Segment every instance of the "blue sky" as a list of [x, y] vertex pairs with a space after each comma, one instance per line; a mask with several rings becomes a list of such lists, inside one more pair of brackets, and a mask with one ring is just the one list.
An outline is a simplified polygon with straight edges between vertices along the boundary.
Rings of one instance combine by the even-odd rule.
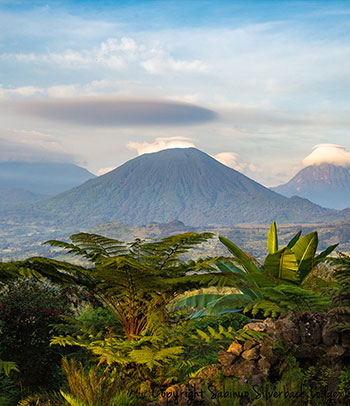
[[349, 140], [350, 112], [350, 2], [324, 1], [132, 1], [0, 1], [0, 106], [3, 113], [0, 119], [0, 160], [47, 160], [76, 162], [96, 173], [119, 165], [138, 154], [176, 146], [195, 146], [266, 185], [276, 185], [287, 180], [306, 163], [328, 160], [350, 166]]

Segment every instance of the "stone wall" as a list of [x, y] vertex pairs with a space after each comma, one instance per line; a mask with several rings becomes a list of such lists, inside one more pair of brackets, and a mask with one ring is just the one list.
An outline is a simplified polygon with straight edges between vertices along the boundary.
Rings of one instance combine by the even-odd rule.
[[[233, 341], [226, 351], [219, 351], [217, 365], [210, 365], [201, 371], [196, 378], [191, 380], [188, 385], [175, 385], [167, 389], [162, 404], [172, 405], [191, 404], [203, 405], [203, 399], [200, 395], [201, 382], [215, 382], [220, 370], [225, 377], [237, 378], [239, 384], [250, 383], [254, 385], [262, 385], [268, 380], [272, 381], [280, 379], [281, 365], [284, 361], [283, 354], [289, 354], [295, 357], [301, 366], [318, 365], [324, 364], [331, 369], [334, 378], [329, 381], [329, 390], [336, 391], [339, 372], [346, 366], [350, 365], [350, 331], [343, 331], [334, 323], [334, 317], [327, 313], [290, 311], [281, 316], [278, 320], [266, 319], [260, 322], [254, 322], [247, 324], [244, 328], [265, 334], [261, 339], [244, 341], [237, 339]], [[189, 399], [193, 400], [188, 403]]]

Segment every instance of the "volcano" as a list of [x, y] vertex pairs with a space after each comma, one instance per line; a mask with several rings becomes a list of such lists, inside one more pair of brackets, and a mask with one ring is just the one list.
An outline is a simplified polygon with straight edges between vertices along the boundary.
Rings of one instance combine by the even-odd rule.
[[190, 226], [217, 225], [233, 225], [245, 223], [266, 224], [275, 220], [279, 223], [310, 223], [339, 220], [339, 215], [337, 211], [323, 208], [300, 197], [287, 198], [261, 185], [237, 171], [222, 164], [207, 154], [194, 148], [176, 148], [142, 155], [127, 162], [109, 173], [90, 180], [81, 185], [45, 201], [32, 204], [30, 214], [53, 219], [57, 223], [63, 226], [91, 227], [104, 222], [118, 221], [123, 223], [140, 225], [154, 222], [165, 223], [176, 219]]
[[277, 192], [288, 197], [295, 195], [305, 198], [324, 207], [339, 209], [350, 208], [350, 168], [326, 163], [318, 165], [314, 165], [306, 167], [301, 170], [287, 183], [271, 189]]

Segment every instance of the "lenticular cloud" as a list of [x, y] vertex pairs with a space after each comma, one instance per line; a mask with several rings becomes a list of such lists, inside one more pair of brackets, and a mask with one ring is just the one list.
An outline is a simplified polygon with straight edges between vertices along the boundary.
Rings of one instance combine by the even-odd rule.
[[313, 147], [312, 153], [307, 156], [303, 161], [303, 165], [306, 166], [319, 165], [323, 163], [327, 163], [342, 166], [350, 166], [350, 152], [346, 150], [346, 148], [342, 146], [334, 144], [320, 144]]

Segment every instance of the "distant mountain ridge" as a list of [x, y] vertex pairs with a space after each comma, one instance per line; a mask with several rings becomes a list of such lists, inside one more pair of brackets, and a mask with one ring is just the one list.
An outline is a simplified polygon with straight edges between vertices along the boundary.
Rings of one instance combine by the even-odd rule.
[[[279, 223], [303, 223], [336, 221], [345, 217], [336, 211], [322, 208], [303, 198], [295, 197], [289, 199], [272, 191], [233, 169], [222, 164], [205, 153], [193, 148], [176, 148], [142, 155], [127, 162], [109, 173], [90, 180], [81, 185], [48, 200], [31, 205], [20, 212], [21, 217], [46, 219], [62, 226], [73, 226], [78, 228], [93, 227], [100, 223], [117, 221], [122, 223], [140, 225], [153, 222], [166, 223], [175, 219], [191, 226], [214, 225], [234, 225], [244, 223], [267, 224], [275, 220]], [[18, 211], [14, 210], [8, 215], [18, 217]]]
[[25, 189], [9, 188], [0, 188], [0, 204], [16, 203], [27, 202], [32, 202], [41, 200], [48, 197], [46, 195], [24, 190]]
[[83, 183], [89, 179], [96, 177], [87, 170], [74, 164], [42, 162], [10, 162], [0, 162], [0, 203], [9, 203], [28, 202], [46, 198], [70, 189]]
[[292, 179], [285, 184], [280, 185], [271, 189], [287, 197], [295, 195], [306, 198], [315, 203], [325, 207], [337, 209], [344, 209], [350, 207], [350, 168], [326, 163], [318, 165], [308, 166], [299, 171]]

